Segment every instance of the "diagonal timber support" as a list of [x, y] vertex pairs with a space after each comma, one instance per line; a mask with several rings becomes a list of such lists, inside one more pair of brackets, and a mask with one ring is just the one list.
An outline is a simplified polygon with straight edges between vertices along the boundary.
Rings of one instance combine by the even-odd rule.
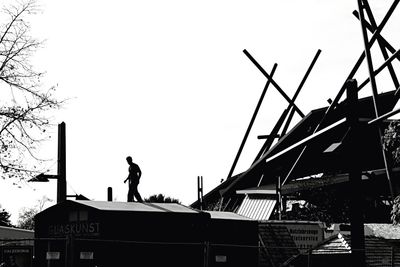
[[263, 74], [267, 79], [271, 81], [272, 85], [276, 88], [287, 101], [292, 104], [298, 114], [302, 117], [306, 116], [304, 114], [297, 106], [287, 95], [282, 89], [272, 78], [261, 66], [247, 50], [246, 49], [242, 51]]
[[[232, 176], [232, 175], [236, 166], [242, 151], [247, 140], [249, 134], [256, 118], [268, 88], [271, 82], [268, 80], [263, 90], [256, 107], [249, 124], [236, 156], [227, 178], [233, 177]], [[271, 72], [271, 78], [272, 78], [274, 74], [278, 64], [274, 64], [274, 65]]]
[[[315, 129], [314, 133], [320, 129], [327, 117], [330, 112], [336, 107], [344, 93], [346, 88], [347, 81], [352, 79], [358, 70], [365, 57], [365, 53], [363, 52], [358, 59], [356, 63], [336, 96], [326, 111], [324, 115]], [[395, 0], [391, 6], [383, 19], [381, 23], [373, 33], [371, 38], [368, 43], [368, 49], [370, 49], [374, 43], [378, 38], [383, 39], [380, 34], [389, 19], [393, 13], [400, 0]], [[304, 147], [295, 161], [290, 170], [283, 181], [282, 185], [284, 185], [291, 175], [302, 157], [304, 153], [308, 146], [304, 146]], [[393, 46], [392, 50], [387, 47], [391, 45], [386, 42], [385, 45], [391, 53], [395, 53]]]
[[[360, 19], [360, 23], [363, 36], [364, 45], [365, 53], [367, 61], [369, 75], [371, 86], [375, 113], [375, 117], [378, 118], [379, 116], [379, 111], [378, 94], [376, 82], [373, 68], [373, 64], [369, 46], [368, 45], [368, 41], [367, 30], [364, 22], [365, 22], [363, 9], [363, 5], [362, 0], [357, 0], [358, 4]], [[384, 149], [382, 141], [382, 131], [380, 127], [378, 127], [379, 141], [381, 145], [381, 149], [385, 167], [389, 187], [392, 199], [394, 199], [394, 195], [392, 183], [391, 178], [391, 174], [385, 149]]]

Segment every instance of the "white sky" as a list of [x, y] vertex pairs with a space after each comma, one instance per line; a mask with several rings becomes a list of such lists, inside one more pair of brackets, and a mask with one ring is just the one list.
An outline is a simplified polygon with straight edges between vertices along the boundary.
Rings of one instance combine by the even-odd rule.
[[[58, 84], [57, 95], [62, 98], [72, 98], [63, 109], [54, 113], [54, 123], [67, 122], [67, 166], [68, 194], [79, 193], [96, 200], [106, 200], [107, 186], [113, 187], [115, 200], [122, 201], [126, 200], [127, 186], [123, 181], [128, 173], [125, 157], [131, 155], [144, 172], [138, 189], [143, 197], [158, 193], [180, 199], [185, 205], [196, 200], [197, 175], [203, 175], [205, 194], [227, 176], [266, 80], [258, 70], [242, 52], [246, 48], [269, 73], [274, 63], [278, 63], [275, 79], [291, 98], [317, 50], [321, 49], [322, 53], [296, 102], [304, 113], [327, 104], [326, 100], [335, 96], [363, 49], [363, 44], [360, 24], [351, 13], [357, 6], [357, 0], [340, 0], [332, 1], [310, 0], [251, 1], [227, 0], [209, 1], [169, 0], [125, 1], [73, 0], [65, 1], [41, 0], [43, 13], [33, 19], [33, 35], [48, 41], [35, 57], [35, 66], [47, 71], [47, 86]], [[235, 173], [247, 170], [263, 142], [255, 136], [268, 133], [287, 104], [274, 87], [270, 87]], [[11, 181], [0, 181], [0, 204], [12, 214], [15, 221], [20, 207], [33, 207], [44, 194], [55, 199], [56, 182], [13, 186]], [[395, 48], [399, 47], [400, 10], [396, 10], [383, 34]], [[52, 160], [47, 163], [55, 174], [57, 155], [56, 126], [52, 140], [43, 145], [41, 153]], [[392, 1], [371, 0], [370, 4], [379, 24]], [[391, 83], [383, 87], [378, 83], [379, 91], [392, 90]], [[374, 56], [377, 67], [382, 61], [381, 56]], [[367, 77], [365, 72], [359, 77]]]

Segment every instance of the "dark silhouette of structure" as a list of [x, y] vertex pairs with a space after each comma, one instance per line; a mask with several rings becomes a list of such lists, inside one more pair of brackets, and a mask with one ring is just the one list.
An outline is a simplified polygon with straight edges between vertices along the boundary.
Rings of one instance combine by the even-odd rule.
[[138, 186], [140, 178], [142, 174], [141, 170], [137, 164], [133, 163], [132, 159], [129, 155], [126, 159], [128, 164], [129, 164], [129, 174], [127, 178], [125, 179], [124, 183], [126, 183], [126, 181], [129, 181], [129, 187], [127, 199], [128, 202], [134, 202], [134, 197], [139, 202], [143, 202], [143, 201], [138, 191]]

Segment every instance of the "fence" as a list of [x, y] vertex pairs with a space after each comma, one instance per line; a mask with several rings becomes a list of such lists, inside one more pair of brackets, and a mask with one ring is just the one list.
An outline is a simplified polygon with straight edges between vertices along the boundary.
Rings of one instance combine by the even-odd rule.
[[[117, 240], [86, 239], [69, 237], [68, 238], [16, 239], [0, 240], [0, 262], [7, 266], [11, 266], [28, 267], [69, 267], [73, 266], [80, 267], [137, 266], [181, 266], [216, 267], [220, 266], [239, 267], [276, 267], [281, 266], [294, 267], [339, 266], [343, 267], [351, 266], [351, 249], [329, 248], [308, 250], [300, 253], [292, 253], [298, 248], [290, 247], [265, 246], [261, 243], [257, 246], [252, 246], [240, 244], [227, 244], [208, 242], [199, 243], [181, 242], [144, 242]], [[367, 266], [375, 267], [400, 267], [400, 250], [397, 246], [387, 247], [381, 246], [365, 250], [365, 258]]]

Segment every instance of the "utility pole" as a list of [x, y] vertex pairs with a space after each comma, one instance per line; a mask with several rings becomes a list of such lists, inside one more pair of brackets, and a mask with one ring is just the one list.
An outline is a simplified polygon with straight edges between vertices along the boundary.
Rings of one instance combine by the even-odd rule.
[[67, 199], [66, 178], [66, 138], [65, 123], [63, 122], [58, 125], [58, 146], [57, 169], [57, 175], [51, 174], [46, 174], [42, 173], [27, 181], [29, 182], [49, 182], [49, 179], [57, 179], [57, 203], [63, 202]]
[[353, 79], [347, 81], [346, 85], [347, 89], [347, 106], [348, 108], [346, 118], [348, 125], [350, 128], [348, 139], [348, 152], [347, 150], [349, 168], [350, 200], [350, 212], [351, 234], [351, 246], [352, 250], [351, 255], [353, 267], [365, 267], [365, 242], [364, 238], [363, 207], [363, 198], [361, 178], [361, 170], [359, 161], [361, 145], [360, 142], [361, 126], [359, 121], [358, 102], [358, 98], [357, 81]]
[[57, 175], [57, 203], [59, 203], [66, 200], [66, 190], [67, 192], [66, 185], [66, 130], [65, 123], [63, 122], [58, 125], [58, 154]]

